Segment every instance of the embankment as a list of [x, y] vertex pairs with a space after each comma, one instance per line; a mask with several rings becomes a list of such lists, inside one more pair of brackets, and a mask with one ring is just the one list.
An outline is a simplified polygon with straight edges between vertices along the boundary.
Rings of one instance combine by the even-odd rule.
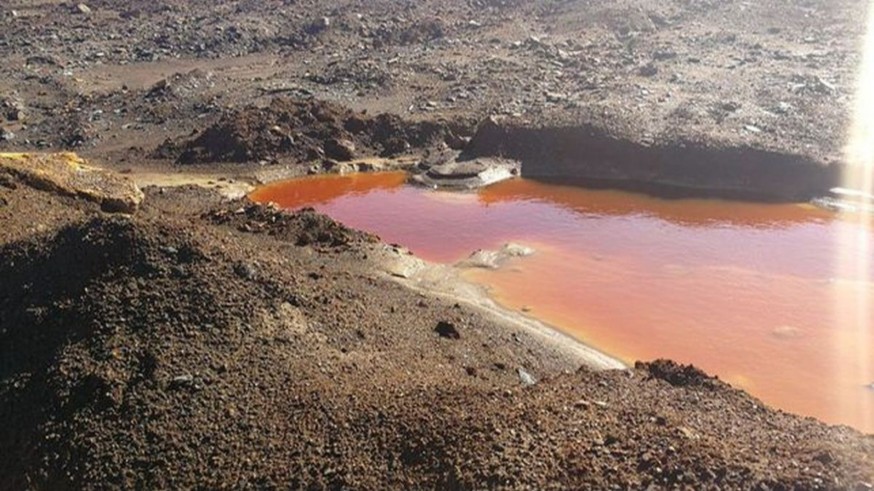
[[546, 125], [491, 118], [481, 124], [461, 158], [472, 158], [496, 156], [522, 161], [522, 174], [529, 178], [570, 182], [592, 186], [619, 188], [671, 197], [691, 196], [735, 198], [762, 201], [804, 201], [823, 194], [840, 183], [841, 165], [825, 163], [818, 158], [801, 154], [755, 147], [749, 144], [723, 143], [677, 139], [648, 144], [614, 134], [595, 125], [582, 124]]

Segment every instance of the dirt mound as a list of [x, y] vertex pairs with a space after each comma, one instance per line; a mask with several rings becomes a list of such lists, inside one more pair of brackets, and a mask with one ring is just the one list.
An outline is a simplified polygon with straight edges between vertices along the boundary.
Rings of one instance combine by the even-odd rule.
[[725, 387], [719, 381], [717, 377], [710, 376], [701, 370], [691, 365], [682, 365], [670, 360], [660, 359], [652, 362], [640, 362], [636, 363], [635, 368], [642, 371], [648, 372], [650, 376], [656, 379], [663, 380], [674, 386], [681, 387], [703, 387], [710, 388]]
[[159, 156], [177, 155], [177, 162], [183, 164], [215, 162], [234, 162], [273, 161], [279, 159], [301, 162], [323, 159], [346, 161], [358, 157], [375, 156], [390, 157], [442, 143], [457, 145], [466, 130], [463, 125], [444, 121], [411, 123], [393, 115], [383, 114], [372, 117], [324, 101], [276, 98], [266, 107], [249, 107], [228, 112], [217, 122], [192, 139], [179, 142], [166, 142], [156, 151]]
[[257, 204], [232, 209], [225, 207], [207, 212], [202, 216], [213, 223], [232, 226], [243, 232], [262, 233], [302, 246], [313, 246], [317, 248], [346, 246], [354, 242], [377, 242], [378, 238], [370, 234], [351, 229], [310, 208], [305, 208], [292, 213], [283, 212], [276, 208]]

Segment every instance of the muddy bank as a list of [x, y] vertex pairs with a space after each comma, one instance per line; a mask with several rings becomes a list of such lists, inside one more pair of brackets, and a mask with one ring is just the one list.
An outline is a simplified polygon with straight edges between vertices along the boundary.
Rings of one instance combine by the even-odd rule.
[[483, 122], [461, 158], [496, 156], [521, 160], [523, 176], [531, 178], [568, 183], [572, 182], [595, 187], [612, 187], [672, 197], [719, 197], [771, 201], [805, 201], [825, 194], [840, 183], [841, 166], [837, 164], [828, 165], [811, 156], [756, 148], [752, 146], [678, 140], [648, 145], [615, 134], [597, 125], [556, 126], [528, 124], [507, 119], [490, 118]]

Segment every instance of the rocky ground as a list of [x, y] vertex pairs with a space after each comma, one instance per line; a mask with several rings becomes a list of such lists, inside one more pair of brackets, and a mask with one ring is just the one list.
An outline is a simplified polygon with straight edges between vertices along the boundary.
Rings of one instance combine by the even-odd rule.
[[[585, 151], [590, 145], [555, 151], [556, 142], [536, 151], [519, 152], [489, 138], [475, 147], [477, 156], [501, 154], [531, 162], [573, 160], [569, 167], [580, 177], [735, 190], [774, 174], [789, 175], [785, 166], [809, 177], [786, 189], [763, 189], [763, 194], [786, 199], [804, 198], [836, 183], [856, 82], [867, 4], [859, 0], [827, 0], [758, 2], [697, 0], [593, 2], [589, 1], [445, 0], [424, 2], [271, 0], [206, 2], [173, 0], [87, 3], [12, 0], [2, 5], [0, 53], [5, 61], [0, 70], [3, 117], [0, 146], [11, 149], [74, 149], [105, 165], [125, 167], [190, 162], [244, 161], [249, 165], [300, 167], [301, 159], [321, 164], [346, 156], [347, 150], [311, 148], [326, 126], [309, 127], [289, 100], [325, 100], [377, 118], [389, 112], [393, 129], [404, 128], [404, 120], [452, 130], [433, 132], [414, 128], [392, 141], [358, 148], [360, 155], [417, 152], [443, 143], [459, 148], [490, 115], [508, 129], [574, 129], [610, 147], [617, 141], [643, 157], [629, 163], [623, 154]], [[690, 167], [673, 168], [677, 161], [693, 161], [705, 169], [725, 167], [740, 179], [726, 185], [726, 172], [680, 179]], [[730, 166], [749, 152], [765, 152], [757, 171]], [[229, 150], [213, 137], [231, 132], [240, 148]], [[510, 132], [507, 138], [536, 144], [542, 137]], [[674, 152], [690, 145], [704, 153]], [[738, 155], [718, 154], [728, 148]]]
[[[71, 156], [0, 159], [0, 418], [0, 489], [233, 488], [511, 488], [870, 489], [874, 480], [873, 437], [771, 410], [749, 396], [689, 367], [661, 361], [625, 370], [593, 371], [563, 346], [493, 317], [475, 305], [408, 289], [377, 267], [375, 257], [404, 253], [307, 210], [288, 214], [193, 187], [148, 187], [143, 196], [116, 174], [103, 174]], [[867, 4], [860, 1], [623, 0], [619, 2], [483, 0], [387, 1], [59, 1], [9, 0], [0, 7], [0, 151], [74, 150], [95, 164], [133, 176], [193, 172], [247, 179], [346, 169], [343, 164], [381, 157], [431, 164], [455, 155], [521, 160], [523, 173], [746, 194], [771, 199], [805, 198], [834, 183], [850, 112]]]
[[[0, 489], [356, 488], [510, 488], [869, 489], [874, 478], [874, 438], [769, 409], [752, 397], [694, 369], [663, 360], [626, 370], [590, 371], [581, 359], [525, 329], [498, 322], [477, 307], [408, 289], [374, 267], [373, 257], [396, 251], [375, 239], [307, 210], [291, 213], [228, 199], [198, 187], [148, 188], [134, 215], [107, 214], [94, 197], [45, 188], [0, 161], [0, 278], [0, 420]], [[126, 185], [105, 185], [108, 196], [129, 194]]]

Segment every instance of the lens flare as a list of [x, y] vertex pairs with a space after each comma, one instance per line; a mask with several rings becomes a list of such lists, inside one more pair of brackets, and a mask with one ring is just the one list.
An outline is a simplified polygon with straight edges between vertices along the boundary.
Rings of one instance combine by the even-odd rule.
[[838, 380], [848, 380], [858, 383], [858, 391], [847, 391], [859, 397], [845, 397], [838, 401], [847, 420], [861, 421], [864, 428], [874, 427], [874, 365], [871, 358], [874, 353], [872, 329], [874, 329], [874, 275], [872, 271], [872, 210], [870, 198], [874, 190], [874, 1], [870, 1], [868, 20], [854, 102], [853, 115], [845, 153], [845, 167], [842, 184], [844, 197], [852, 201], [839, 237], [837, 274], [834, 280], [836, 345], [835, 365], [840, 372]]

